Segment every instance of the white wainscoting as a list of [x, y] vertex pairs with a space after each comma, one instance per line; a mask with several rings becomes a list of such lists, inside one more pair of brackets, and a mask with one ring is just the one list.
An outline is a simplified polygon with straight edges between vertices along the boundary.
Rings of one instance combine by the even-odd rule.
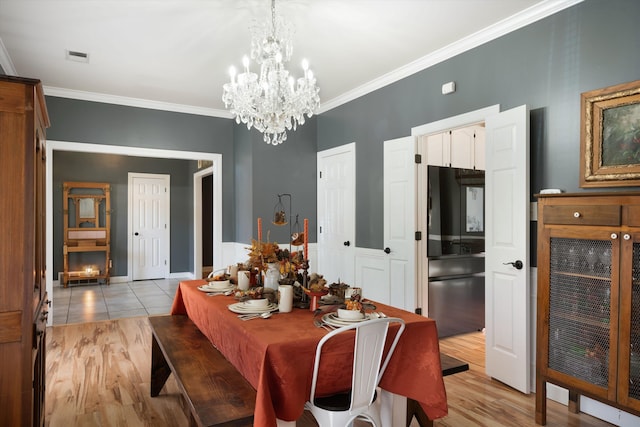
[[389, 257], [381, 250], [377, 249], [359, 248], [355, 248], [355, 283], [348, 285], [362, 287], [362, 295], [366, 298], [385, 304], [391, 305], [391, 288], [389, 278]]

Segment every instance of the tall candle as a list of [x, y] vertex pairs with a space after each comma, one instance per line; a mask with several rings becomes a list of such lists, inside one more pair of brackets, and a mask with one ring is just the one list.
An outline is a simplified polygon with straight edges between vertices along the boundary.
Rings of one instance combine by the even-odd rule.
[[305, 218], [304, 221], [304, 259], [308, 261], [308, 219]]
[[262, 240], [262, 219], [260, 218], [257, 219], [258, 235], [258, 241], [261, 242]]

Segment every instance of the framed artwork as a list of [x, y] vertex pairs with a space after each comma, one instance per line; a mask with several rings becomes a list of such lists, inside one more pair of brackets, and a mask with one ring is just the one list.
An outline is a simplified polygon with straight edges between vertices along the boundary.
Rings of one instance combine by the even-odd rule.
[[584, 188], [594, 187], [633, 186], [640, 185], [640, 80], [586, 92], [581, 94], [581, 125], [580, 186]]

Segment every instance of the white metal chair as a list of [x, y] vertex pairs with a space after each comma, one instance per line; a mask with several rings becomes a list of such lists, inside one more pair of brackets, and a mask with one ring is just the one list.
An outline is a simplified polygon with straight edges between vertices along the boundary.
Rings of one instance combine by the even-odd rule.
[[[353, 421], [358, 418], [367, 420], [376, 427], [381, 427], [379, 408], [374, 403], [376, 396], [376, 389], [392, 356], [398, 342], [405, 328], [404, 320], [397, 318], [377, 318], [342, 327], [327, 334], [318, 344], [316, 351], [310, 398], [305, 406], [314, 416], [320, 427], [339, 427], [352, 426]], [[337, 335], [354, 329], [356, 334], [354, 349], [352, 385], [350, 392], [324, 397], [316, 397], [316, 388], [323, 347], [325, 343]], [[385, 343], [389, 329], [390, 323], [400, 323], [399, 328], [384, 360], [382, 360]]]

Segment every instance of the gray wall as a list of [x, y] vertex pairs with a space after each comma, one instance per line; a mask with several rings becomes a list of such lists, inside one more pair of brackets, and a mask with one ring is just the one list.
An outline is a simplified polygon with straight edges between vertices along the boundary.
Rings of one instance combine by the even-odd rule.
[[[111, 184], [111, 241], [111, 257], [113, 261], [112, 276], [126, 276], [128, 271], [127, 257], [128, 249], [127, 225], [128, 221], [128, 172], [165, 174], [170, 175], [171, 221], [170, 239], [171, 243], [171, 263], [170, 268], [172, 272], [193, 271], [193, 171], [197, 162], [185, 160], [163, 159], [154, 159], [106, 154], [93, 154], [59, 151], [54, 153], [53, 162], [53, 231], [54, 277], [63, 270], [62, 249], [63, 241], [63, 202], [62, 186], [65, 181], [107, 182]], [[96, 258], [90, 255], [73, 255], [70, 259], [70, 270], [75, 271], [73, 263]], [[101, 266], [104, 262], [103, 258], [98, 257], [96, 263]]]
[[[305, 125], [294, 132], [288, 132], [288, 141], [277, 147], [269, 146], [262, 141], [262, 135], [254, 130], [248, 131], [245, 126], [237, 125], [232, 120], [106, 104], [55, 97], [47, 97], [47, 106], [52, 125], [47, 132], [47, 139], [53, 140], [222, 154], [223, 241], [248, 243], [257, 236], [256, 217], [262, 217], [265, 239], [269, 230], [272, 241], [287, 243], [288, 227], [276, 227], [270, 223], [278, 193], [290, 193], [293, 197], [293, 212], [310, 219], [310, 241], [315, 242], [315, 220], [316, 204], [315, 189], [316, 117], [309, 119]], [[172, 214], [172, 230], [176, 230], [176, 238], [172, 240], [172, 272], [193, 271], [192, 236], [192, 201], [189, 206], [182, 210], [183, 216]], [[114, 275], [126, 274], [126, 248], [117, 247], [114, 253]], [[168, 167], [157, 159], [140, 159], [136, 166], [139, 172], [146, 170], [171, 170], [173, 166]], [[99, 161], [90, 160], [93, 154], [85, 154], [68, 162], [93, 164], [93, 177], [105, 166]], [[193, 191], [191, 177], [185, 184], [184, 192], [191, 198]], [[61, 251], [54, 262], [55, 271], [61, 270]], [[54, 241], [54, 253], [62, 246], [60, 234]], [[54, 220], [61, 230], [61, 220], [54, 210]], [[54, 165], [54, 170], [67, 170], [67, 162], [60, 166]], [[85, 180], [83, 176], [70, 177], [57, 180]], [[189, 174], [195, 172], [195, 166], [190, 165]], [[61, 199], [61, 194], [53, 196], [55, 200]]]
[[[238, 221], [236, 232], [236, 241], [248, 243], [257, 237], [257, 218], [262, 218], [263, 239], [284, 244], [288, 243], [289, 225], [277, 226], [272, 224], [274, 208], [278, 200], [277, 194], [291, 194], [291, 214], [293, 222], [298, 213], [301, 232], [304, 218], [309, 218], [309, 242], [316, 242], [316, 219], [316, 147], [317, 119], [313, 117], [294, 132], [288, 132], [288, 141], [276, 147], [263, 143], [262, 135], [254, 131], [249, 131], [243, 126], [236, 129], [235, 139], [236, 155], [236, 192], [236, 217]], [[282, 200], [289, 215], [289, 197], [284, 196]]]
[[[580, 119], [579, 98], [581, 92], [640, 79], [640, 32], [636, 20], [640, 13], [640, 2], [633, 0], [588, 0], [571, 8], [446, 61], [400, 81], [322, 114], [318, 118], [318, 151], [355, 141], [357, 156], [356, 242], [359, 247], [383, 248], [383, 191], [382, 160], [383, 141], [409, 135], [413, 127], [499, 103], [503, 111], [526, 103], [531, 111], [532, 193], [544, 188], [562, 188], [568, 191], [579, 191], [579, 127]], [[441, 95], [441, 85], [455, 80], [457, 90], [453, 95]]]
[[233, 120], [122, 106], [47, 96], [46, 101], [52, 127], [47, 130], [47, 139], [51, 140], [112, 145], [222, 154], [223, 162], [222, 180], [223, 184], [223, 241], [234, 241], [234, 212], [233, 208], [234, 154], [233, 136], [234, 124]]
[[[223, 153], [223, 241], [247, 242], [257, 236], [255, 218], [263, 217], [265, 239], [267, 228], [271, 230], [271, 240], [285, 243], [288, 230], [269, 225], [278, 193], [292, 193], [294, 214], [310, 218], [311, 242], [316, 242], [316, 152], [355, 141], [357, 145], [356, 239], [358, 247], [383, 248], [383, 204], [382, 159], [383, 141], [408, 135], [413, 127], [495, 104], [504, 110], [526, 103], [531, 111], [532, 194], [546, 187], [562, 188], [568, 191], [578, 191], [579, 125], [579, 97], [581, 92], [638, 79], [640, 67], [640, 32], [635, 21], [640, 12], [640, 2], [632, 0], [587, 0], [575, 6], [315, 117], [289, 136], [289, 140], [279, 147], [267, 146], [255, 130], [250, 131], [230, 120], [48, 97], [47, 102], [52, 124], [46, 137], [57, 140]], [[456, 81], [457, 91], [448, 97], [441, 94], [441, 84]]]

